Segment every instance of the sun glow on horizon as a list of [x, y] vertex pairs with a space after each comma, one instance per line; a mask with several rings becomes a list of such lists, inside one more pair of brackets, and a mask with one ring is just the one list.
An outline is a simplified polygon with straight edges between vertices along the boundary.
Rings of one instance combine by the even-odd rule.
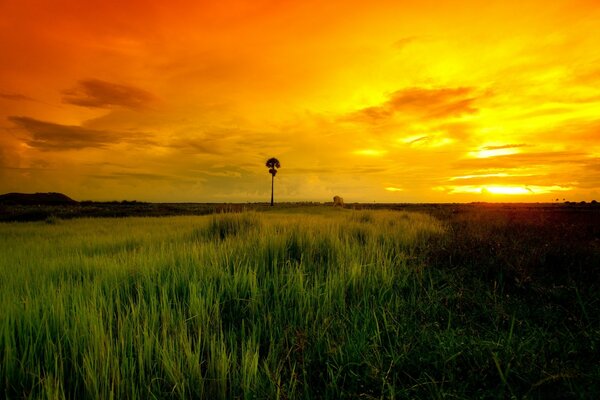
[[527, 185], [518, 186], [514, 185], [456, 185], [454, 186], [443, 186], [434, 188], [437, 190], [445, 191], [450, 194], [481, 194], [504, 195], [533, 195], [548, 194], [558, 192], [570, 191], [573, 187], [551, 186]]

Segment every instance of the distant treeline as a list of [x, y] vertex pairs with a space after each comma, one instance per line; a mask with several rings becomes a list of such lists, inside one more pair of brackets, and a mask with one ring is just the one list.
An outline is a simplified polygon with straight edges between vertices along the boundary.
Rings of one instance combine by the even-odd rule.
[[[316, 202], [295, 202], [277, 203], [274, 209], [267, 203], [152, 203], [137, 201], [121, 201], [99, 202], [89, 201], [58, 203], [42, 203], [16, 204], [10, 201], [0, 200], [0, 222], [23, 222], [79, 218], [140, 217], [155, 217], [185, 215], [203, 215], [219, 213], [236, 213], [249, 210], [260, 211], [272, 211], [289, 209], [301, 207], [321, 207], [332, 206], [331, 202], [322, 203]], [[523, 210], [544, 210], [554, 212], [584, 212], [588, 210], [600, 210], [600, 206], [596, 201], [588, 203], [583, 202], [551, 203], [507, 203], [433, 204], [419, 203], [411, 204], [389, 203], [350, 203], [345, 205], [346, 208], [360, 210], [383, 209], [427, 212], [437, 217], [443, 218], [453, 214], [468, 212], [475, 209]]]

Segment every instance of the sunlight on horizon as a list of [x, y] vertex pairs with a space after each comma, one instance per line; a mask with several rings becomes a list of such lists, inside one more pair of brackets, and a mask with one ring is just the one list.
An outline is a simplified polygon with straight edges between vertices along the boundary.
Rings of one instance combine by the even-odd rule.
[[448, 191], [449, 193], [474, 194], [510, 195], [532, 195], [547, 194], [571, 191], [573, 187], [551, 186], [525, 185], [520, 186], [498, 185], [457, 185], [453, 186], [444, 186], [436, 188], [437, 190]]

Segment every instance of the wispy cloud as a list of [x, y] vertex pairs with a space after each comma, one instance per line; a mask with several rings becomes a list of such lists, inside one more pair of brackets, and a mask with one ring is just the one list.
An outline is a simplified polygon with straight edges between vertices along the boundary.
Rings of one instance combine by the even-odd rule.
[[457, 181], [461, 182], [461, 185], [508, 185], [531, 184], [547, 184], [549, 180], [545, 175], [522, 174], [494, 173], [496, 174], [488, 174], [470, 175], [450, 178], [449, 181]]
[[149, 181], [169, 181], [175, 178], [165, 175], [149, 173], [137, 172], [111, 172], [113, 173], [101, 174], [92, 174], [87, 176], [97, 179], [114, 180], [118, 180], [131, 179]]
[[407, 36], [399, 39], [395, 42], [394, 42], [393, 46], [397, 49], [402, 49], [418, 40], [421, 37], [417, 36]]
[[72, 125], [64, 125], [42, 121], [27, 117], [17, 116], [11, 116], [7, 118], [28, 133], [28, 137], [23, 140], [30, 146], [45, 151], [51, 151], [72, 150], [90, 148], [103, 148], [109, 145], [126, 142], [140, 144], [151, 144], [152, 142], [145, 133], [135, 132], [122, 132], [106, 130], [98, 130]]
[[168, 146], [173, 149], [186, 153], [214, 155], [222, 155], [227, 152], [227, 147], [223, 140], [215, 137], [206, 136], [202, 137], [182, 138], [171, 141]]
[[388, 172], [388, 168], [377, 166], [336, 166], [335, 168], [317, 167], [312, 168], [310, 167], [293, 167], [285, 170], [286, 174], [295, 175], [303, 175], [307, 174], [322, 175], [332, 174], [336, 175], [341, 174], [358, 175], [379, 174]]
[[388, 100], [379, 105], [364, 108], [351, 113], [341, 119], [349, 121], [376, 124], [388, 120], [401, 113], [419, 117], [425, 117], [429, 119], [441, 119], [476, 113], [478, 110], [475, 104], [479, 96], [474, 89], [469, 87], [449, 88], [426, 88], [414, 87], [399, 90], [391, 94]]
[[486, 146], [482, 147], [482, 150], [496, 150], [507, 149], [525, 147], [530, 146], [526, 144], [507, 144], [505, 145], [496, 145]]
[[575, 119], [566, 122], [544, 132], [546, 135], [554, 140], [565, 141], [575, 141], [593, 144], [600, 143], [600, 119], [587, 120]]
[[472, 158], [460, 160], [455, 163], [455, 168], [464, 168], [472, 170], [491, 169], [491, 168], [500, 169], [521, 168], [531, 166], [551, 166], [558, 163], [565, 164], [573, 163], [574, 164], [580, 164], [585, 161], [586, 154], [578, 151], [557, 151], [555, 152], [519, 153], [483, 158]]
[[560, 185], [531, 185], [527, 184], [523, 185], [513, 184], [484, 184], [480, 185], [457, 185], [439, 186], [432, 189], [444, 192], [448, 194], [473, 194], [486, 195], [490, 194], [499, 195], [519, 196], [526, 195], [540, 195], [561, 192], [571, 191], [575, 188], [568, 185], [564, 186]]
[[581, 166], [581, 170], [577, 171], [577, 175], [579, 183], [579, 186], [583, 188], [596, 189], [600, 186], [600, 157], [596, 157], [589, 160]]
[[414, 143], [425, 141], [429, 139], [431, 137], [429, 136], [421, 136], [416, 138], [412, 137], [406, 138], [403, 140], [405, 143], [412, 144], [416, 144]]
[[3, 99], [13, 101], [33, 101], [34, 99], [28, 96], [22, 94], [16, 93], [14, 93], [0, 92], [0, 98]]
[[586, 168], [597, 171], [600, 171], [600, 158], [593, 158], [585, 164]]
[[[222, 129], [210, 127], [202, 128], [189, 128], [179, 132], [168, 142], [167, 146], [179, 152], [191, 154], [217, 155], [222, 155], [235, 151], [234, 148], [236, 148], [241, 137], [241, 133], [233, 129]], [[202, 132], [195, 132], [199, 130]]]
[[155, 100], [155, 96], [149, 92], [138, 87], [108, 82], [96, 79], [87, 79], [85, 80], [80, 80], [74, 88], [63, 91], [63, 102], [65, 103], [94, 108], [108, 108], [114, 106], [119, 106], [135, 110], [139, 110], [147, 107]]

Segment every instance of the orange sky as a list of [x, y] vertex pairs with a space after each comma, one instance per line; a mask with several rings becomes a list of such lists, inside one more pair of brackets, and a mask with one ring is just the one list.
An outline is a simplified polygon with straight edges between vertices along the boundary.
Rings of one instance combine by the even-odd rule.
[[275, 179], [275, 201], [329, 201], [337, 193], [348, 202], [419, 202], [600, 200], [600, 1], [488, 1], [232, 1], [0, 0], [0, 193], [60, 191], [78, 200], [211, 201], [269, 201], [271, 178], [264, 164], [268, 157], [276, 156], [283, 166]]

